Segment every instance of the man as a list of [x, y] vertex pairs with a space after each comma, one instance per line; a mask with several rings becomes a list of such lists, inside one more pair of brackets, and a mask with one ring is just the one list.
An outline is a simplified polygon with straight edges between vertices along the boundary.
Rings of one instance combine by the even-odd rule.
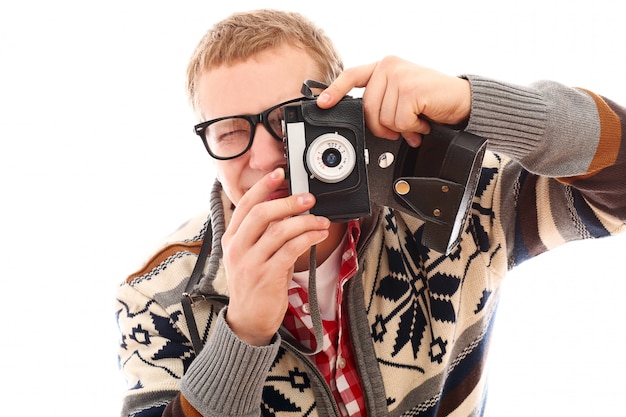
[[[175, 233], [142, 270], [130, 276], [118, 291], [118, 316], [122, 337], [119, 359], [130, 386], [122, 415], [222, 416], [283, 415], [357, 416], [408, 415], [481, 415], [486, 396], [483, 368], [501, 279], [514, 265], [570, 240], [611, 235], [623, 230], [626, 219], [625, 151], [622, 145], [626, 109], [592, 93], [545, 81], [526, 88], [476, 76], [452, 77], [393, 57], [342, 72], [342, 62], [327, 36], [298, 14], [263, 10], [232, 15], [212, 28], [201, 41], [189, 64], [188, 90], [200, 123], [195, 128], [215, 162], [218, 181], [212, 192], [210, 216], [192, 220]], [[306, 213], [316, 203], [312, 194], [289, 195], [282, 124], [282, 103], [298, 102], [303, 81], [309, 79], [330, 83], [316, 101], [321, 108], [330, 108], [354, 87], [365, 87], [363, 98], [367, 126], [377, 136], [418, 146], [430, 127], [425, 118], [441, 124], [466, 126], [467, 130], [490, 140], [471, 214], [459, 244], [448, 256], [420, 245], [423, 221], [388, 208], [375, 206], [371, 216], [340, 223]], [[309, 275], [315, 273], [316, 294], [309, 293]], [[312, 246], [317, 269], [309, 271]], [[205, 250], [211, 245], [207, 266]]]

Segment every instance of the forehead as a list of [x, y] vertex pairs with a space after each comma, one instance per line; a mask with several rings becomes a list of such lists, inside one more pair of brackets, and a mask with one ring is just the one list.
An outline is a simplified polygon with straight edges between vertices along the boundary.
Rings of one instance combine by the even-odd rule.
[[254, 114], [278, 103], [294, 98], [299, 97], [302, 84], [305, 79], [319, 79], [320, 71], [314, 60], [304, 50], [291, 46], [283, 46], [261, 52], [243, 61], [210, 69], [202, 73], [198, 80], [198, 91], [199, 107], [204, 120], [235, 114]]

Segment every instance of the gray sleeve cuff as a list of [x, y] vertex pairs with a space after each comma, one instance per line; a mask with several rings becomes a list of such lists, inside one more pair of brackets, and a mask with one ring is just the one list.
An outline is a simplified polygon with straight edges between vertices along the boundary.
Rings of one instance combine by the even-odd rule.
[[463, 77], [470, 81], [472, 90], [472, 107], [467, 130], [488, 139], [490, 149], [513, 158], [518, 161], [531, 172], [552, 177], [564, 177], [585, 173], [594, 155], [599, 138], [599, 117], [593, 99], [585, 92], [550, 81], [541, 81], [528, 86], [513, 85], [474, 75], [467, 75]]
[[225, 320], [225, 308], [220, 313], [216, 322], [214, 332], [203, 349], [195, 359], [184, 376], [181, 383], [181, 391], [188, 401], [204, 416], [260, 416], [260, 406], [263, 386], [268, 372], [277, 354], [280, 343], [280, 336], [275, 337], [271, 345], [260, 347], [251, 346], [239, 339], [231, 330]]
[[545, 131], [547, 112], [546, 106], [541, 95], [530, 88], [519, 86], [514, 86], [478, 76], [471, 75], [463, 77], [470, 81], [472, 93], [472, 103], [470, 119], [466, 130], [489, 139], [489, 148], [497, 152], [501, 152], [518, 160], [524, 157], [537, 147]]

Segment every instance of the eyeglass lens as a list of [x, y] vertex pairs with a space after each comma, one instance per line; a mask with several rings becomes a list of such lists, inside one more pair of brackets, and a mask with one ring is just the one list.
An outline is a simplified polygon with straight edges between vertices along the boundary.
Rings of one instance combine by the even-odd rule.
[[[206, 141], [212, 153], [219, 157], [231, 157], [239, 154], [245, 151], [250, 145], [254, 136], [256, 123], [253, 119], [242, 116], [234, 116], [234, 117], [223, 119], [215, 122], [206, 127], [205, 132]], [[283, 131], [284, 110], [283, 106], [271, 110], [268, 114], [263, 114], [265, 121], [264, 125], [270, 129], [272, 134], [277, 138], [284, 138], [285, 135]]]

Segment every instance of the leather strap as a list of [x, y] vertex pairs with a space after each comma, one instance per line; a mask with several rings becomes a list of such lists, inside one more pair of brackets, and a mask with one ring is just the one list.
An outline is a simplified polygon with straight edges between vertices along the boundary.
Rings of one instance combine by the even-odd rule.
[[441, 253], [447, 254], [451, 252], [459, 241], [477, 187], [487, 143], [485, 139], [472, 134], [432, 123], [430, 134], [423, 136], [422, 145], [418, 148], [410, 148], [404, 140], [392, 141], [375, 137], [371, 132], [366, 131], [366, 142], [369, 156], [368, 177], [371, 201], [383, 206], [387, 206], [420, 218], [425, 222], [422, 238], [422, 244]]
[[212, 241], [212, 230], [210, 220], [207, 223], [207, 229], [203, 238], [203, 242], [194, 268], [182, 296], [181, 302], [184, 314], [190, 334], [192, 344], [196, 355], [200, 352], [203, 346], [194, 316], [193, 311], [194, 301], [205, 298], [201, 295], [194, 295], [194, 291], [202, 276], [205, 264], [209, 255]]

